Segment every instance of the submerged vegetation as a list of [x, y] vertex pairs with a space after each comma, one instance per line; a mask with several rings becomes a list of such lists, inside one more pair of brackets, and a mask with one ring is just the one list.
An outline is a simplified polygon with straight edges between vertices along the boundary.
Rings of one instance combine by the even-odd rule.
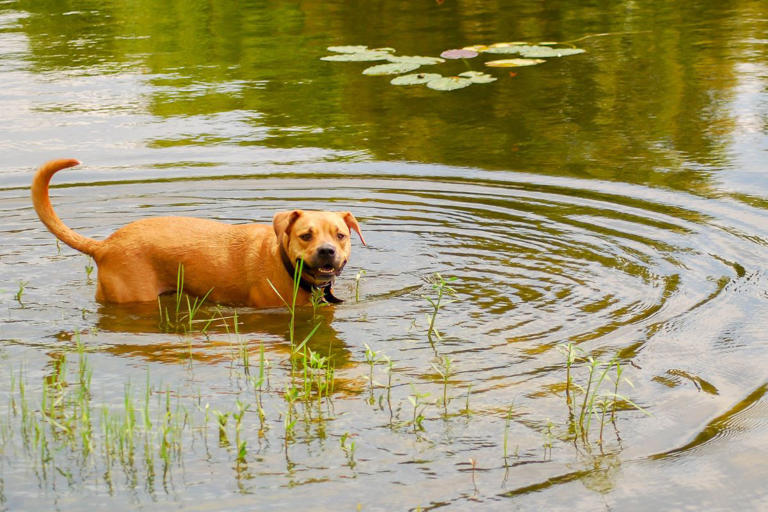
[[[300, 315], [295, 303], [299, 285], [294, 286], [292, 297], [282, 298], [288, 315], [287, 328], [288, 353], [278, 380], [270, 379], [271, 362], [266, 356], [264, 344], [246, 341], [241, 333], [238, 312], [226, 316], [219, 307], [203, 308], [204, 298], [191, 298], [183, 293], [183, 270], [180, 266], [172, 311], [160, 304], [160, 328], [185, 340], [202, 335], [209, 339], [212, 325], [227, 334], [237, 391], [225, 411], [214, 408], [202, 393], [158, 382], [148, 371], [141, 387], [130, 381], [123, 382], [123, 399], [120, 404], [106, 403], [94, 381], [106, 378], [90, 359], [99, 349], [86, 347], [79, 333], [74, 333], [72, 346], [57, 355], [53, 372], [39, 380], [31, 380], [27, 369], [9, 368], [8, 392], [4, 394], [5, 412], [0, 418], [0, 449], [34, 474], [42, 487], [55, 488], [61, 480], [74, 487], [98, 480], [110, 490], [121, 485], [146, 488], [151, 494], [167, 487], [187, 459], [203, 449], [208, 456], [229, 458], [238, 476], [246, 476], [249, 466], [261, 459], [271, 443], [279, 444], [289, 465], [292, 446], [329, 436], [338, 438], [338, 457], [354, 475], [365, 462], [358, 454], [357, 434], [347, 423], [344, 431], [333, 433], [338, 417], [334, 404], [337, 387], [337, 369], [331, 347], [323, 354], [309, 345], [322, 323], [316, 299], [311, 317]], [[397, 370], [397, 361], [364, 343], [359, 363], [367, 367], [363, 375], [366, 392], [359, 391], [374, 414], [385, 413], [386, 423], [395, 435], [414, 436], [414, 440], [428, 442], [433, 422], [471, 421], [478, 413], [470, 409], [471, 382], [461, 382], [461, 355], [441, 353], [446, 336], [437, 332], [437, 319], [451, 303], [460, 302], [460, 295], [450, 284], [457, 280], [435, 273], [426, 280], [431, 293], [423, 296], [430, 308], [423, 342], [430, 344], [435, 353], [426, 382], [413, 382]], [[542, 460], [553, 460], [558, 443], [576, 442], [589, 450], [593, 443], [602, 450], [609, 444], [604, 429], [610, 424], [619, 440], [617, 420], [624, 409], [643, 410], [618, 391], [622, 383], [631, 384], [618, 357], [604, 362], [585, 354], [571, 343], [559, 347], [565, 356], [563, 389], [568, 413], [562, 423], [541, 417]], [[501, 414], [503, 425], [499, 436], [498, 465], [508, 469], [526, 451], [512, 433], [520, 413], [510, 405]], [[467, 395], [462, 411], [453, 406], [455, 397]], [[472, 458], [472, 485], [476, 487], [477, 458]], [[298, 265], [295, 281], [302, 270]]]

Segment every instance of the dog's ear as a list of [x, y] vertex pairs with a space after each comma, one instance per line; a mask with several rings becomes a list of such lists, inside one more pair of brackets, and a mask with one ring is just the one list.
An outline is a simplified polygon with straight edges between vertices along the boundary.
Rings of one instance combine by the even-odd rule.
[[358, 223], [356, 219], [352, 213], [347, 211], [348, 212], [339, 212], [339, 214], [343, 220], [350, 230], [354, 230], [360, 238], [363, 245], [367, 245], [362, 234]]
[[277, 239], [280, 240], [281, 236], [289, 233], [293, 225], [296, 221], [303, 213], [301, 210], [292, 210], [294, 211], [279, 212], [274, 215], [273, 220], [273, 226]]

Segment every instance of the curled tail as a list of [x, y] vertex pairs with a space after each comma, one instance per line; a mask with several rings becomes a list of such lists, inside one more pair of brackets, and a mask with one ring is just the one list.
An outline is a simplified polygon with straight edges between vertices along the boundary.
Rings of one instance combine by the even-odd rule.
[[71, 247], [88, 255], [92, 255], [101, 242], [84, 236], [77, 233], [65, 225], [54, 211], [49, 196], [49, 183], [53, 175], [60, 170], [80, 164], [79, 160], [71, 159], [58, 159], [47, 162], [39, 168], [34, 177], [31, 188], [31, 196], [34, 207], [40, 219], [55, 236]]

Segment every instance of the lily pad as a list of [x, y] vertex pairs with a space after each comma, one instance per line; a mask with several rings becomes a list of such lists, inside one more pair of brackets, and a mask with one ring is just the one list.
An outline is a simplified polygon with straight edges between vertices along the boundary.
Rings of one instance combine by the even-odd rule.
[[532, 58], [547, 58], [560, 57], [584, 53], [586, 50], [575, 48], [554, 48], [550, 46], [534, 45], [514, 45], [505, 43], [499, 46], [492, 46], [485, 50], [484, 53], [501, 54], [519, 54], [523, 57]]
[[491, 46], [482, 51], [485, 53], [496, 54], [518, 54], [522, 52], [526, 48], [531, 47], [527, 45], [506, 45], [504, 46]]
[[422, 65], [432, 65], [446, 62], [444, 59], [438, 57], [418, 56], [397, 56], [393, 55], [386, 59], [393, 63], [406, 62]]
[[454, 77], [443, 77], [427, 82], [427, 87], [435, 90], [444, 91], [449, 91], [467, 87], [473, 83], [470, 79], [456, 76]]
[[331, 46], [326, 49], [329, 51], [339, 53], [358, 53], [368, 51], [368, 47], [365, 45], [348, 45], [346, 46]]
[[348, 53], [340, 53], [338, 54], [323, 57], [319, 60], [330, 61], [361, 62], [366, 61], [376, 61], [387, 60], [389, 56], [389, 53], [369, 51], [362, 51], [364, 52]]
[[490, 48], [501, 48], [506, 47], [525, 46], [529, 44], [526, 42], [517, 41], [515, 42], [504, 42], [494, 43], [490, 45], [487, 46]]
[[543, 58], [560, 57], [578, 54], [585, 53], [585, 50], [576, 48], [554, 48], [546, 46], [531, 46], [522, 50], [520, 53], [523, 57], [534, 58]]
[[481, 72], [475, 71], [467, 71], [459, 74], [458, 76], [470, 79], [474, 83], [489, 83], [497, 80], [498, 79], [489, 74]]
[[442, 75], [435, 73], [414, 73], [396, 77], [390, 81], [391, 84], [396, 85], [415, 85], [424, 84], [437, 79], [442, 78]]
[[479, 44], [478, 45], [474, 45], [463, 47], [462, 50], [469, 50], [471, 51], [482, 52], [489, 48], [488, 47], [487, 45]]
[[514, 67], [529, 66], [547, 62], [542, 59], [506, 59], [489, 61], [485, 63], [486, 66], [493, 67]]
[[452, 49], [441, 52], [440, 56], [447, 59], [463, 59], [476, 57], [478, 55], [477, 51], [465, 49]]
[[388, 75], [406, 73], [414, 70], [420, 67], [420, 65], [408, 62], [394, 62], [396, 63], [383, 64], [372, 66], [363, 70], [362, 74], [375, 76], [380, 75]]

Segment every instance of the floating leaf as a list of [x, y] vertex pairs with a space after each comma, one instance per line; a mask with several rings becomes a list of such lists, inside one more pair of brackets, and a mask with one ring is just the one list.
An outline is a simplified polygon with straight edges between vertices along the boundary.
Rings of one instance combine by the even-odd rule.
[[435, 73], [415, 73], [413, 74], [403, 75], [392, 79], [390, 83], [394, 85], [413, 85], [424, 84], [437, 79], [442, 78], [442, 75]]
[[441, 52], [440, 56], [447, 59], [463, 59], [476, 57], [479, 53], [473, 50], [461, 49], [452, 49]]
[[468, 46], [461, 48], [464, 50], [469, 50], [471, 51], [482, 52], [489, 48], [488, 47], [487, 45], [477, 44], [479, 45], [474, 45]]
[[426, 85], [431, 89], [443, 91], [448, 91], [466, 87], [472, 84], [471, 79], [455, 76], [457, 77], [444, 77], [429, 81]]
[[506, 45], [504, 46], [491, 46], [484, 50], [483, 53], [500, 54], [518, 54], [522, 52], [526, 48], [531, 47], [527, 45]]
[[586, 50], [574, 48], [553, 48], [549, 46], [533, 45], [509, 45], [505, 44], [502, 46], [491, 46], [483, 53], [502, 54], [519, 54], [523, 57], [532, 58], [545, 58], [560, 57], [584, 53]]
[[558, 42], [548, 41], [544, 42], [540, 42], [538, 43], [539, 45], [548, 46], [553, 46], [559, 44]]
[[503, 59], [501, 60], [495, 60], [486, 62], [485, 65], [491, 67], [514, 67], [529, 66], [539, 64], [547, 61], [540, 59]]
[[523, 57], [536, 58], [543, 58], [560, 57], [584, 53], [586, 50], [574, 48], [555, 48], [544, 46], [530, 46], [521, 51], [520, 53]]
[[368, 47], [364, 45], [350, 45], [348, 46], [331, 46], [327, 48], [328, 51], [340, 53], [358, 53], [368, 51]]
[[497, 80], [498, 79], [489, 74], [481, 72], [475, 71], [467, 71], [459, 74], [460, 77], [464, 77], [470, 79], [474, 83], [489, 83]]
[[319, 60], [330, 61], [338, 61], [355, 62], [388, 60], [389, 54], [381, 52], [363, 51], [364, 52], [348, 53], [340, 53], [336, 55], [332, 55], [323, 57]]
[[376, 65], [365, 69], [362, 73], [366, 75], [386, 75], [406, 73], [417, 69], [421, 65], [408, 62], [397, 62], [393, 63]]
[[391, 62], [407, 62], [415, 64], [424, 65], [432, 65], [442, 63], [446, 61], [441, 58], [437, 57], [417, 56], [396, 56], [392, 55], [387, 59]]
[[529, 44], [526, 42], [522, 42], [518, 41], [516, 42], [506, 42], [494, 43], [490, 45], [489, 44], [489, 48], [501, 48], [505, 47], [522, 46], [526, 46]]
[[369, 50], [372, 51], [382, 52], [389, 53], [394, 53], [396, 50], [394, 48], [388, 47], [384, 47], [380, 48], [376, 48]]

